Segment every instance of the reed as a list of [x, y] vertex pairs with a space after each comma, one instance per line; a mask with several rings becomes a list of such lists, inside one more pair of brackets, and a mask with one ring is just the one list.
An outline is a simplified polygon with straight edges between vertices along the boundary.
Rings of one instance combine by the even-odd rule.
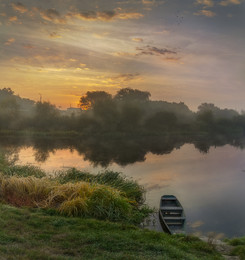
[[28, 176], [30, 177], [19, 177], [13, 176], [8, 178], [1, 175], [1, 186], [0, 195], [2, 199], [10, 204], [17, 206], [40, 207], [44, 207], [46, 204], [46, 200], [54, 186], [54, 183], [48, 179], [44, 178], [41, 179], [39, 178]]

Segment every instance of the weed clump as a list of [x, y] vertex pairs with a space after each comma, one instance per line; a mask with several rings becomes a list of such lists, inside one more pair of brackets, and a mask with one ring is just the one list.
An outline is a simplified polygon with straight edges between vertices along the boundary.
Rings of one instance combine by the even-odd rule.
[[91, 217], [103, 220], [118, 221], [125, 221], [133, 223], [140, 223], [142, 220], [150, 211], [140, 207], [140, 204], [130, 198], [128, 198], [125, 192], [105, 184], [96, 183], [95, 181], [89, 182], [82, 181], [61, 183], [56, 180], [58, 179], [42, 178], [37, 178], [32, 176], [24, 177], [18, 177], [14, 176], [8, 177], [0, 174], [0, 199], [9, 204], [20, 207], [37, 207], [47, 209], [53, 209], [63, 215], [70, 216]]
[[118, 172], [108, 171], [103, 172], [96, 175], [95, 175], [85, 172], [80, 171], [75, 168], [71, 168], [71, 169], [62, 172], [58, 172], [57, 179], [59, 182], [64, 183], [70, 182], [85, 181], [90, 183], [94, 183], [106, 185], [114, 188], [124, 193], [126, 197], [132, 201], [135, 201], [136, 204], [140, 204], [141, 205], [143, 204], [145, 200], [144, 196], [145, 192], [144, 188], [135, 181], [131, 179], [129, 179], [125, 176]]

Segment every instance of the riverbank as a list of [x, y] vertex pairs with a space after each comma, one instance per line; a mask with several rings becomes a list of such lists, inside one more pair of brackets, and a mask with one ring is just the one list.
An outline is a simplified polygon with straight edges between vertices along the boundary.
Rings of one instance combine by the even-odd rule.
[[151, 211], [144, 203], [144, 188], [134, 181], [116, 172], [106, 172], [95, 175], [75, 169], [71, 169], [61, 172], [56, 176], [48, 177], [45, 172], [36, 167], [30, 166], [19, 166], [14, 164], [3, 155], [0, 161], [0, 186], [0, 258], [5, 259], [123, 259], [149, 259], [153, 260], [164, 259], [180, 259], [193, 260], [197, 259], [214, 260], [223, 259], [221, 254], [216, 251], [212, 243], [203, 242], [199, 238], [190, 236], [172, 236], [162, 233], [139, 228], [139, 224]]
[[72, 217], [65, 217], [43, 210], [38, 209], [18, 208], [7, 205], [0, 204], [0, 258], [7, 259], [83, 259], [130, 259], [135, 260], [140, 259], [160, 259], [213, 260], [218, 260], [223, 258], [213, 248], [210, 244], [200, 241], [198, 238], [186, 236], [172, 236], [162, 233], [140, 229], [135, 226], [122, 223], [114, 223], [107, 221], [100, 221], [93, 219], [88, 219]]

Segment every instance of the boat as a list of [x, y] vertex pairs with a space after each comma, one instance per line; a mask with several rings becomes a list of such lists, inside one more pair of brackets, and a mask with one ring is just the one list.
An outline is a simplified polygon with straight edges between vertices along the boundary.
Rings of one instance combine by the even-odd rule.
[[184, 210], [182, 206], [178, 200], [174, 195], [163, 195], [161, 198], [160, 202], [159, 217], [160, 223], [164, 232], [171, 234], [184, 234], [185, 232], [185, 226], [186, 218], [184, 212]]

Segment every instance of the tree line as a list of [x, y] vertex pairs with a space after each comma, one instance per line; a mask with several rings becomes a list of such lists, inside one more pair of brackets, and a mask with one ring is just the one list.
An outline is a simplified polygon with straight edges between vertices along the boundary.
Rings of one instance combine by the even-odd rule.
[[193, 112], [182, 102], [179, 103], [163, 101], [156, 101], [150, 100], [150, 92], [127, 88], [120, 89], [114, 96], [104, 91], [89, 91], [80, 98], [78, 105], [80, 109], [73, 113], [64, 112], [49, 102], [43, 101], [34, 102], [33, 100], [22, 98], [14, 93], [10, 88], [4, 88], [0, 90], [0, 130], [10, 130], [17, 131], [21, 130], [40, 131], [73, 131], [84, 134], [111, 134], [116, 133], [156, 135], [170, 133], [194, 133], [198, 134], [203, 133], [225, 135], [235, 134], [243, 136], [245, 133], [245, 115], [234, 110], [230, 109], [221, 109], [213, 104], [204, 103], [199, 106], [197, 112]]

